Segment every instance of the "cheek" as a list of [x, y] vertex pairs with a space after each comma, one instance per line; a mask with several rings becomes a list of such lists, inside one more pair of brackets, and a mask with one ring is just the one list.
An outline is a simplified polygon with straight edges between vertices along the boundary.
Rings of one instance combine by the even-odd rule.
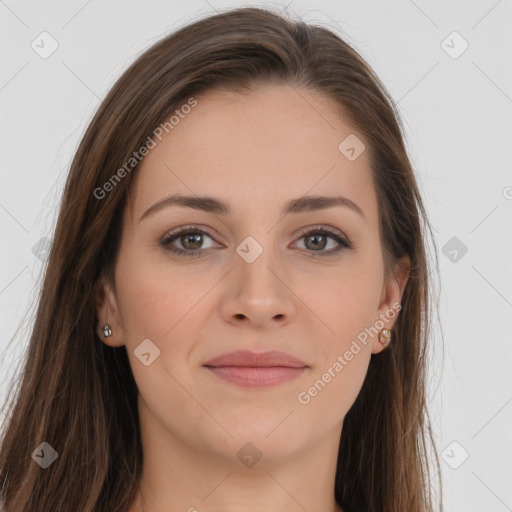
[[310, 333], [310, 338], [316, 340], [319, 357], [309, 379], [299, 391], [296, 398], [300, 409], [307, 418], [321, 416], [324, 427], [333, 427], [338, 424], [354, 403], [362, 387], [371, 357], [370, 336], [364, 331], [373, 325], [380, 292], [377, 279], [366, 268], [366, 273], [353, 273], [319, 281], [315, 292], [307, 302], [324, 324], [317, 327], [325, 333], [321, 336]]
[[305, 407], [305, 414], [322, 414], [331, 425], [336, 424], [342, 415], [346, 414], [356, 399], [363, 384], [371, 357], [371, 329], [376, 319], [382, 284], [382, 268], [375, 258], [359, 254], [334, 271], [315, 278], [315, 284], [310, 293], [305, 295], [307, 304], [323, 322], [317, 324], [324, 334], [315, 336], [310, 332], [311, 339], [315, 339], [320, 357], [307, 386], [301, 389], [302, 395], [298, 395], [297, 400], [301, 407]]
[[139, 343], [146, 338], [153, 339], [160, 346], [164, 338], [171, 336], [187, 318], [188, 313], [200, 306], [200, 297], [205, 294], [206, 285], [192, 275], [185, 273], [177, 266], [162, 264], [162, 260], [155, 262], [151, 255], [142, 253], [138, 254], [130, 254], [127, 250], [119, 260], [116, 272], [116, 279], [119, 299], [118, 304], [120, 317], [128, 337], [126, 343], [131, 345]]
[[[303, 419], [321, 418], [323, 429], [331, 429], [340, 423], [353, 405], [359, 394], [366, 376], [371, 355], [369, 350], [362, 347], [359, 353], [353, 355], [350, 361], [343, 359], [343, 352], [332, 357], [326, 367], [318, 369], [307, 384], [299, 390], [297, 396], [298, 412]], [[342, 363], [337, 359], [338, 355], [342, 357]]]
[[375, 320], [382, 288], [382, 278], [378, 264], [374, 261], [369, 261], [364, 265], [345, 265], [327, 275], [316, 276], [314, 283], [306, 297], [306, 303], [324, 323], [328, 329], [324, 329], [327, 338], [331, 338], [335, 342], [330, 346], [340, 350], [366, 328], [370, 327]]
[[[124, 341], [132, 369], [138, 388], [146, 403], [157, 411], [158, 401], [165, 395], [166, 400], [178, 401], [183, 411], [190, 407], [189, 400], [178, 383], [186, 379], [188, 355], [195, 342], [195, 333], [199, 328], [200, 322], [199, 317], [204, 314], [205, 303], [200, 300], [212, 285], [171, 264], [167, 265], [146, 255], [131, 255], [126, 253], [119, 260], [116, 272], [119, 312], [125, 333]], [[147, 367], [137, 355], [142, 353], [142, 346], [148, 347], [152, 361]], [[191, 417], [200, 413], [193, 408], [188, 412]], [[140, 345], [147, 338], [155, 345], [156, 349], [150, 344]], [[160, 390], [162, 394], [155, 397], [155, 390]]]

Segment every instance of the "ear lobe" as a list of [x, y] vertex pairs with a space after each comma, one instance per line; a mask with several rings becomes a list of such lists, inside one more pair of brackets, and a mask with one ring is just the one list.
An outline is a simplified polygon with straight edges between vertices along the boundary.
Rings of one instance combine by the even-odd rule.
[[[396, 263], [394, 271], [388, 282], [384, 284], [379, 310], [378, 319], [375, 321], [380, 325], [384, 324], [384, 328], [392, 330], [401, 309], [401, 303], [404, 291], [409, 278], [411, 265], [409, 256], [405, 255]], [[378, 340], [377, 334], [372, 345], [372, 353], [376, 354], [385, 348]], [[391, 344], [393, 339], [392, 335]]]
[[[115, 299], [109, 287], [102, 276], [97, 282], [94, 288], [94, 295], [96, 307], [96, 313], [97, 319], [96, 330], [97, 334], [101, 341], [110, 346], [117, 347], [124, 345], [121, 334], [122, 332], [121, 326], [115, 314]], [[109, 336], [105, 336], [105, 332], [110, 332]]]

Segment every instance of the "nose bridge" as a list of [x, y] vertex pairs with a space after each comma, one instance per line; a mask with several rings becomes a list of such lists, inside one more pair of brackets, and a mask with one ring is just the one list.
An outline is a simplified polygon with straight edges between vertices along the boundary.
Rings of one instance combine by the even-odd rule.
[[[244, 288], [269, 292], [279, 293], [279, 289], [278, 280], [275, 274], [276, 270], [279, 266], [276, 256], [278, 252], [273, 246], [271, 240], [273, 236], [265, 234], [261, 229], [258, 235], [252, 236], [248, 236], [235, 248], [239, 259], [236, 263], [239, 268], [238, 273]], [[272, 290], [266, 290], [269, 286]]]
[[226, 297], [223, 302], [223, 310], [229, 321], [243, 317], [255, 325], [262, 326], [273, 319], [289, 318], [293, 310], [293, 302], [288, 287], [284, 285], [285, 277], [281, 275], [283, 266], [280, 264], [279, 251], [274, 247], [272, 234], [267, 234], [264, 229], [259, 229], [254, 236], [250, 235], [241, 241], [235, 249], [236, 252], [231, 280]]

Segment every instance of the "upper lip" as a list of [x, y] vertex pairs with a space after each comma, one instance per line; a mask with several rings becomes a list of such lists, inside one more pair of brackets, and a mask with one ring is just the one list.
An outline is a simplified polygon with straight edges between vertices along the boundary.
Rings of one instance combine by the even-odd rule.
[[254, 352], [247, 350], [239, 350], [229, 353], [223, 354], [206, 362], [203, 366], [218, 367], [225, 367], [229, 366], [240, 367], [286, 367], [299, 368], [308, 366], [306, 363], [286, 353], [279, 351]]

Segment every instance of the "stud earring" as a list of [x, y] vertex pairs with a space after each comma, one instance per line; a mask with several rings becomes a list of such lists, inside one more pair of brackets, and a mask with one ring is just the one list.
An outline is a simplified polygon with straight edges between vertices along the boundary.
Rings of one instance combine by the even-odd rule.
[[[112, 331], [111, 326], [107, 323], [105, 323], [103, 327], [103, 336], [106, 338], [110, 337], [112, 335]], [[107, 307], [105, 302], [105, 317], [107, 317]]]
[[379, 334], [378, 338], [380, 343], [386, 348], [389, 344], [391, 339], [391, 330], [387, 329], [388, 328], [383, 328], [379, 333]]

